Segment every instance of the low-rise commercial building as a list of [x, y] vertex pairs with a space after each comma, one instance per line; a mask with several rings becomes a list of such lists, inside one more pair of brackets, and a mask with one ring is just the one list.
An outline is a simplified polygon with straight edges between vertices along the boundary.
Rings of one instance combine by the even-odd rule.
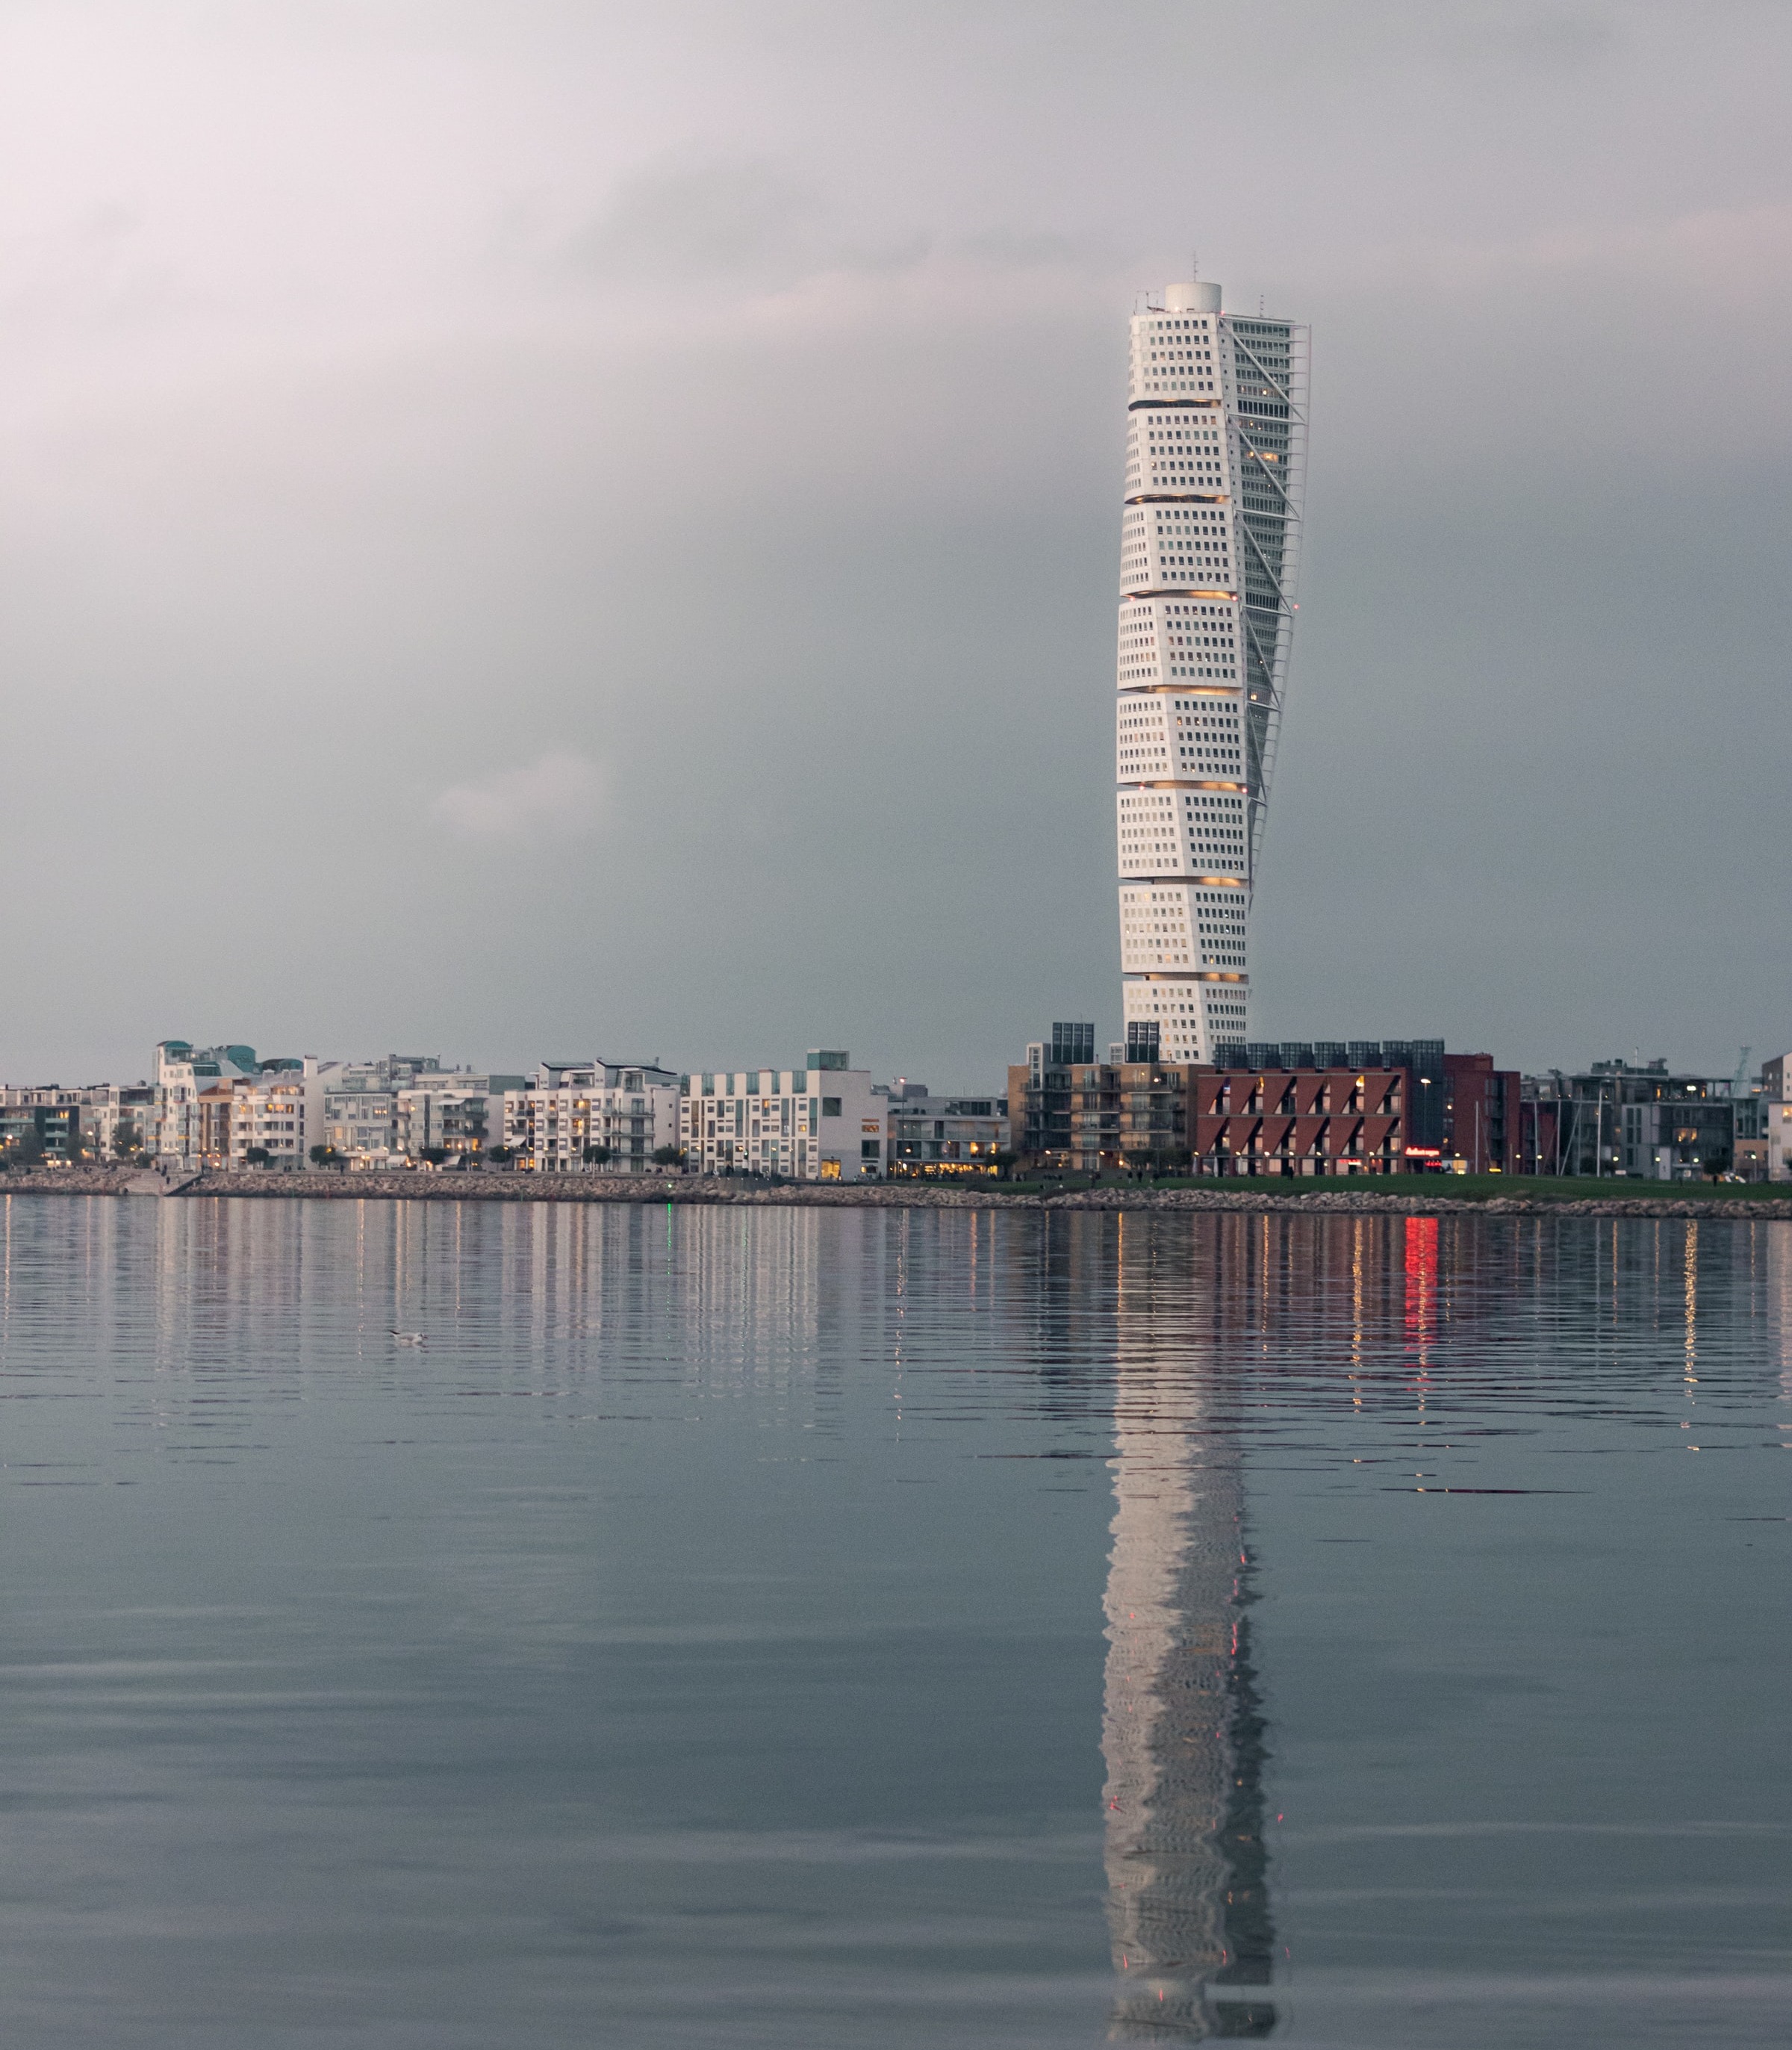
[[889, 1098], [865, 1070], [851, 1069], [845, 1050], [811, 1050], [803, 1065], [794, 1070], [711, 1072], [684, 1076], [680, 1082], [680, 1141], [688, 1171], [714, 1175], [750, 1175], [792, 1179], [856, 1181], [879, 1179], [886, 1154]]

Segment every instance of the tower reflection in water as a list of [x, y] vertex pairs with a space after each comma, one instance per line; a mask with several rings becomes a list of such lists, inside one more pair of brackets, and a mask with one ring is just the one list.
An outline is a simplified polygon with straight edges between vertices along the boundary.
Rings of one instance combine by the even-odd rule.
[[1159, 1295], [1150, 1272], [1131, 1271], [1121, 1247], [1116, 1404], [1115, 1511], [1107, 1591], [1103, 1748], [1106, 1766], [1104, 1853], [1116, 1990], [1109, 2030], [1111, 2041], [1192, 2041], [1267, 2036], [1276, 2018], [1268, 1997], [1272, 1948], [1262, 1838], [1262, 1729], [1251, 1658], [1242, 1467], [1234, 1437], [1210, 1429], [1213, 1389], [1203, 1389], [1199, 1351], [1164, 1344], [1163, 1322], [1177, 1321], [1174, 1290]]

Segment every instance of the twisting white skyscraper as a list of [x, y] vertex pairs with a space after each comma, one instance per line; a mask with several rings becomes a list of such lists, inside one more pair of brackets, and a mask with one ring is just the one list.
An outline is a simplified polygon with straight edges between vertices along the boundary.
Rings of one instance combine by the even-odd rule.
[[1216, 1043], [1248, 1039], [1249, 912], [1266, 811], [1291, 639], [1306, 440], [1307, 330], [1285, 320], [1224, 313], [1217, 284], [1174, 284], [1132, 321], [1118, 642], [1116, 762], [1123, 1007], [1129, 1049], [1185, 1062], [1210, 1059]]

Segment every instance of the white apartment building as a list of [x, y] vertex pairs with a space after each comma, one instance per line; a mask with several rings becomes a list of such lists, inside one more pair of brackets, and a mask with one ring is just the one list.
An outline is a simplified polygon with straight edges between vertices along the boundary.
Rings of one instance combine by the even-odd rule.
[[[324, 1143], [325, 1097], [342, 1064], [309, 1056], [265, 1063], [256, 1078], [236, 1082], [231, 1093], [228, 1142], [230, 1167], [255, 1166], [290, 1169], [307, 1166], [310, 1148]], [[251, 1151], [267, 1157], [251, 1161]]]
[[688, 1075], [681, 1082], [680, 1139], [688, 1172], [773, 1175], [794, 1179], [858, 1181], [878, 1178], [887, 1141], [889, 1099], [886, 1089], [873, 1084], [869, 1070], [852, 1070], [845, 1050], [812, 1050], [804, 1066], [794, 1070], [747, 1070]]
[[371, 1169], [389, 1164], [398, 1153], [398, 1093], [390, 1088], [369, 1087], [329, 1092], [325, 1100], [321, 1143], [333, 1149], [351, 1168]]
[[1249, 1038], [1249, 910], [1261, 844], [1290, 651], [1306, 446], [1307, 330], [1285, 320], [1225, 314], [1217, 284], [1175, 283], [1132, 322], [1118, 639], [1116, 773], [1123, 1001], [1128, 1057], [1206, 1062], [1217, 1044]]
[[110, 1165], [124, 1158], [154, 1159], [158, 1127], [155, 1087], [147, 1082], [131, 1084], [99, 1084], [66, 1089], [57, 1085], [0, 1087], [0, 1144], [13, 1144], [29, 1132], [37, 1134], [46, 1161], [85, 1161]]
[[1792, 1180], [1792, 1052], [1773, 1058], [1764, 1063], [1761, 1072], [1763, 1102], [1760, 1107], [1766, 1144], [1766, 1178], [1770, 1181]]
[[521, 1171], [568, 1172], [594, 1168], [609, 1172], [643, 1172], [652, 1167], [654, 1151], [679, 1144], [679, 1076], [654, 1064], [596, 1062], [543, 1064], [536, 1070], [532, 1087], [507, 1090], [504, 1095], [503, 1142], [512, 1151], [515, 1168]]
[[146, 1149], [172, 1171], [191, 1171], [199, 1167], [202, 1152], [199, 1096], [220, 1083], [251, 1080], [259, 1074], [260, 1066], [253, 1048], [236, 1043], [201, 1049], [177, 1039], [159, 1043], [154, 1050], [151, 1082], [154, 1093], [150, 1128], [145, 1134]]
[[339, 1063], [325, 1094], [321, 1143], [334, 1149], [351, 1167], [367, 1169], [388, 1165], [403, 1155], [399, 1130], [399, 1090], [422, 1078], [441, 1072], [439, 1057], [393, 1054], [369, 1062]]
[[1774, 1182], [1792, 1181], [1792, 1101], [1769, 1100], [1761, 1107], [1766, 1144], [1766, 1179]]
[[469, 1071], [451, 1070], [418, 1078], [410, 1086], [397, 1091], [395, 1152], [409, 1163], [421, 1160], [427, 1154], [437, 1152], [471, 1164], [503, 1140], [506, 1092], [525, 1089], [528, 1078], [520, 1074], [476, 1074]]
[[159, 1127], [154, 1085], [148, 1082], [95, 1085], [83, 1092], [88, 1108], [83, 1117], [84, 1129], [91, 1132], [95, 1157], [109, 1163], [123, 1157], [119, 1144], [122, 1133], [127, 1146], [146, 1160], [156, 1157]]

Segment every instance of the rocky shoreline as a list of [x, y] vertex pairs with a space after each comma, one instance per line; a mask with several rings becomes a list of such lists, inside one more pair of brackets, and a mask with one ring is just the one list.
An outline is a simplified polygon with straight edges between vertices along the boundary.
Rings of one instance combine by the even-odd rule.
[[[1108, 1187], [1053, 1195], [922, 1183], [894, 1183], [847, 1187], [812, 1183], [763, 1186], [705, 1178], [485, 1174], [276, 1172], [208, 1172], [177, 1193], [177, 1199], [224, 1197], [270, 1199], [545, 1202], [739, 1206], [1176, 1212], [1228, 1211], [1416, 1215], [1449, 1214], [1792, 1219], [1792, 1198], [1626, 1195], [1562, 1198], [1527, 1195], [1475, 1198], [1350, 1191], [1299, 1195], [1251, 1186], [1174, 1189]], [[124, 1195], [150, 1180], [138, 1170], [97, 1168], [20, 1170], [0, 1175], [0, 1195]]]

